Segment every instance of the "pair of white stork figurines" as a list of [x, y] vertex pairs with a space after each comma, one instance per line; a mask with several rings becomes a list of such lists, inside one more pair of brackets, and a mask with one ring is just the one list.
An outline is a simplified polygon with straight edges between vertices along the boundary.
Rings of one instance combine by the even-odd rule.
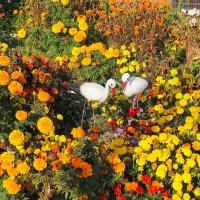
[[[105, 87], [97, 83], [90, 82], [80, 83], [71, 83], [68, 85], [69, 89], [76, 93], [77, 93], [84, 97], [85, 99], [93, 101], [97, 101], [101, 103], [103, 103], [108, 98], [110, 91], [110, 87], [111, 89], [113, 97], [115, 94], [116, 80], [111, 78], [107, 80]], [[130, 77], [130, 73], [124, 73], [122, 76], [122, 90], [125, 96], [129, 98], [131, 98], [135, 97], [135, 101], [133, 101], [133, 108], [137, 102], [137, 108], [138, 106], [138, 99], [136, 95], [143, 92], [147, 87], [149, 83], [147, 79], [139, 77]], [[85, 108], [85, 103], [84, 105], [83, 112], [81, 122], [81, 127], [82, 125], [84, 112]], [[94, 109], [93, 111], [93, 119], [94, 117]]]
[[[97, 101], [102, 103], [109, 97], [110, 87], [111, 89], [113, 97], [115, 95], [115, 91], [116, 83], [115, 79], [109, 79], [104, 87], [101, 85], [97, 83], [90, 82], [80, 83], [71, 83], [69, 84], [69, 88], [76, 93], [77, 93], [84, 97], [85, 99], [93, 101]], [[122, 76], [122, 90], [125, 96], [129, 98], [131, 98], [138, 94], [138, 93], [142, 93], [147, 87], [149, 83], [147, 79], [139, 77], [130, 77], [130, 73], [124, 73]]]

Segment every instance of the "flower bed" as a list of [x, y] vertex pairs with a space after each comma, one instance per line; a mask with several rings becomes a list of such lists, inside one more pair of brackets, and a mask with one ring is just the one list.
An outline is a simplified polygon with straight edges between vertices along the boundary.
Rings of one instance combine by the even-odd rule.
[[[132, 199], [195, 200], [200, 198], [199, 172], [200, 162], [200, 136], [199, 129], [200, 117], [198, 77], [198, 70], [192, 71], [186, 67], [186, 33], [181, 31], [186, 27], [193, 36], [192, 41], [196, 43], [200, 39], [194, 35], [199, 32], [199, 26], [193, 28], [183, 20], [183, 16], [170, 10], [170, 5], [166, 2], [154, 2], [146, 0], [128, 1], [121, 3], [117, 1], [99, 1], [98, 5], [91, 1], [81, 1], [47, 0], [45, 1], [27, 1], [17, 7], [13, 12], [14, 18], [5, 17], [16, 25], [16, 30], [10, 32], [15, 38], [2, 40], [0, 44], [0, 132], [0, 168], [1, 180], [0, 198], [5, 199], [54, 199], [54, 195], [63, 194], [66, 199], [93, 200], [98, 199], [121, 200]], [[88, 81], [97, 82], [103, 85], [111, 77], [115, 79], [117, 83], [115, 97], [110, 95], [104, 103], [87, 101], [82, 128], [81, 122], [84, 99], [78, 94], [70, 93], [69, 82], [84, 82]], [[136, 95], [140, 102], [137, 106], [133, 104], [133, 99], [125, 97], [121, 89], [121, 77], [127, 71], [130, 75], [151, 79], [151, 83], [143, 93]], [[95, 115], [91, 116], [93, 108]], [[119, 25], [123, 22], [124, 26]]]

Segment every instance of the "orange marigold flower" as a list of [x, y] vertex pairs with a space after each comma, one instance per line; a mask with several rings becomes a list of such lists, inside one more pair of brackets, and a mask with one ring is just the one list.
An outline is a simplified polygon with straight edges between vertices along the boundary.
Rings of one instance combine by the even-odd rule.
[[2, 54], [1, 56], [0, 54], [0, 66], [5, 66], [3, 67], [10, 65], [11, 64], [11, 60], [10, 57], [7, 56]]
[[41, 91], [38, 93], [38, 99], [43, 102], [46, 102], [50, 100], [50, 96], [47, 92]]
[[100, 127], [98, 126], [94, 126], [93, 128], [92, 126], [92, 131], [96, 133], [99, 133], [100, 131]]
[[10, 166], [6, 168], [7, 173], [9, 176], [16, 177], [19, 173], [19, 171], [17, 169], [10, 165]]
[[82, 161], [79, 157], [75, 157], [71, 159], [71, 165], [74, 167], [79, 167], [82, 162]]
[[91, 133], [93, 134], [89, 134], [91, 135], [89, 136], [91, 140], [97, 140], [98, 136], [98, 134], [96, 133]]
[[18, 71], [15, 71], [11, 73], [11, 77], [14, 81], [15, 80], [19, 79], [22, 75], [24, 73], [22, 73]]
[[9, 84], [9, 75], [6, 71], [0, 70], [0, 86], [4, 86]]
[[129, 182], [125, 183], [125, 190], [130, 191], [128, 192], [132, 191], [135, 191], [138, 186], [138, 183], [136, 182]]
[[192, 148], [196, 151], [200, 151], [200, 142], [199, 141], [195, 141], [193, 142], [192, 143]]
[[89, 199], [87, 195], [83, 195], [79, 197], [79, 200], [88, 200]]
[[53, 121], [48, 117], [43, 117], [39, 119], [37, 123], [37, 127], [40, 132], [46, 134], [50, 133], [53, 129], [54, 128], [53, 123]]
[[28, 113], [27, 112], [22, 110], [18, 110], [15, 115], [16, 119], [20, 121], [23, 121], [27, 119], [28, 115]]
[[24, 140], [24, 133], [19, 130], [14, 130], [10, 133], [9, 137], [9, 141], [12, 145], [17, 146], [19, 146], [23, 144]]
[[83, 58], [81, 63], [82, 63], [83, 66], [87, 66], [91, 64], [91, 58], [86, 58], [88, 57], [84, 58]]
[[113, 170], [117, 173], [122, 174], [124, 172], [125, 168], [125, 164], [122, 162], [118, 163], [117, 163], [112, 166]]
[[30, 166], [27, 166], [29, 165], [25, 162], [22, 162], [17, 165], [17, 169], [20, 174], [28, 174], [30, 170]]
[[72, 134], [74, 138], [83, 138], [85, 134], [84, 130], [80, 127], [76, 128], [73, 128], [71, 132], [71, 134]]
[[64, 164], [69, 164], [71, 160], [70, 156], [65, 154], [59, 153], [57, 155], [60, 161]]
[[56, 160], [52, 162], [52, 166], [53, 165], [51, 169], [53, 171], [59, 171], [60, 170], [62, 166], [60, 161], [58, 160]]
[[69, 30], [69, 34], [72, 35], [76, 35], [78, 31], [77, 30], [76, 28], [70, 28]]
[[23, 88], [22, 84], [17, 81], [13, 81], [9, 83], [11, 84], [8, 85], [8, 90], [9, 90], [11, 94], [16, 95], [20, 95], [22, 93], [23, 89]]
[[82, 162], [79, 167], [79, 169], [80, 167], [82, 171], [81, 172], [79, 175], [81, 178], [86, 178], [90, 176], [92, 176], [92, 167], [89, 163], [85, 162]]
[[3, 181], [3, 188], [5, 188], [7, 190], [8, 194], [12, 194], [12, 195], [16, 194], [20, 191], [21, 187], [21, 186], [20, 184], [16, 184], [18, 183], [10, 177], [4, 180]]
[[56, 152], [55, 153], [59, 152], [59, 146], [56, 144], [54, 144], [51, 148], [52, 152]]
[[44, 170], [47, 166], [47, 162], [45, 160], [38, 158], [39, 159], [35, 159], [33, 163], [33, 167], [37, 170], [40, 171]]
[[86, 37], [86, 33], [83, 31], [78, 31], [76, 35], [74, 35], [74, 40], [77, 42], [82, 42]]

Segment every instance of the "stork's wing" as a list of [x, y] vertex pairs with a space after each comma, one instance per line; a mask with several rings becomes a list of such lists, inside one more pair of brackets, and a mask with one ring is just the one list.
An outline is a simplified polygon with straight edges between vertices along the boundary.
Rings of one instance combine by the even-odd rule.
[[130, 89], [134, 96], [135, 93], [136, 94], [141, 93], [146, 89], [148, 85], [148, 81], [140, 77], [133, 77], [135, 78], [130, 78], [129, 82], [127, 84], [127, 89]]
[[99, 101], [101, 98], [104, 92], [104, 87], [99, 84], [95, 83], [89, 83], [85, 82], [87, 83], [83, 83], [80, 88], [80, 93], [87, 99], [95, 101]]

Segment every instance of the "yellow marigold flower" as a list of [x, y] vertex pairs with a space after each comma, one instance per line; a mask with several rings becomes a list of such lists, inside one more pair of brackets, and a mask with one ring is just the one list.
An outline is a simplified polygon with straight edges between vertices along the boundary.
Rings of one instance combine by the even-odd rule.
[[158, 126], [152, 126], [152, 131], [156, 133], [158, 133], [160, 131], [160, 127]]
[[18, 110], [15, 115], [16, 119], [20, 121], [23, 121], [27, 119], [28, 115], [28, 113], [27, 112], [22, 110]]
[[191, 183], [192, 178], [190, 173], [186, 172], [185, 171], [182, 175], [182, 178], [184, 183], [189, 183], [187, 184]]
[[56, 118], [59, 120], [63, 120], [63, 116], [61, 114], [57, 114]]
[[4, 86], [9, 84], [9, 75], [6, 71], [2, 70], [0, 70], [0, 86]]
[[60, 2], [59, 1], [59, 0], [50, 0], [54, 3]]
[[196, 187], [193, 192], [195, 195], [199, 197], [200, 195], [200, 187]]
[[62, 142], [65, 143], [67, 140], [65, 136], [64, 135], [60, 135], [62, 136], [59, 136], [58, 140], [60, 141], [58, 142]]
[[80, 23], [85, 21], [86, 20], [86, 16], [84, 15], [79, 15], [77, 19], [78, 22]]
[[9, 137], [9, 141], [12, 145], [17, 146], [19, 146], [23, 144], [24, 140], [24, 133], [19, 130], [14, 130], [10, 133]]
[[3, 67], [10, 65], [11, 64], [11, 60], [10, 57], [9, 57], [5, 55], [1, 54], [0, 57], [0, 66], [5, 66]]
[[91, 64], [91, 58], [87, 57], [85, 58], [83, 58], [81, 63], [82, 63], [83, 66], [87, 66]]
[[10, 177], [4, 180], [3, 181], [3, 188], [5, 188], [7, 190], [8, 194], [12, 194], [13, 195], [17, 194], [20, 190], [21, 189], [21, 185], [16, 183], [16, 181], [14, 180]]
[[183, 114], [184, 113], [184, 109], [182, 107], [178, 106], [176, 107], [177, 111], [176, 109], [177, 114]]
[[52, 32], [57, 33], [63, 32], [61, 31], [64, 29], [65, 25], [60, 21], [57, 22], [57, 23], [52, 26]]
[[83, 138], [85, 134], [84, 130], [80, 127], [76, 128], [73, 128], [71, 132], [71, 134], [72, 134], [74, 138]]
[[14, 15], [18, 14], [18, 10], [16, 8], [13, 12]]
[[189, 116], [187, 116], [185, 120], [186, 123], [193, 123], [194, 119], [193, 121], [193, 117]]
[[27, 33], [25, 29], [20, 29], [17, 33], [19, 38], [21, 38], [22, 39], [26, 37], [26, 33]]
[[76, 28], [70, 28], [69, 30], [69, 34], [72, 35], [76, 35], [78, 31], [77, 30]]
[[82, 31], [87, 31], [88, 30], [88, 26], [86, 22], [85, 21], [81, 21], [79, 24], [79, 29]]
[[23, 89], [23, 88], [22, 84], [17, 81], [11, 81], [9, 85], [8, 86], [8, 90], [9, 90], [11, 94], [16, 95], [20, 95], [22, 93]]
[[178, 74], [178, 71], [175, 69], [171, 69], [173, 70], [170, 70], [171, 75], [174, 76]]
[[45, 102], [49, 101], [51, 97], [47, 92], [41, 91], [38, 93], [38, 99], [43, 102]]
[[182, 98], [179, 102], [181, 107], [182, 105], [183, 107], [187, 105], [187, 100], [183, 99]]
[[173, 189], [177, 191], [183, 190], [182, 189], [183, 185], [182, 184], [180, 181], [174, 181], [172, 184]]
[[28, 166], [26, 162], [22, 162], [17, 165], [17, 169], [20, 174], [28, 174], [30, 170], [30, 166]]
[[184, 200], [190, 200], [191, 199], [189, 194], [188, 193], [184, 193], [182, 197], [183, 199]]
[[54, 128], [53, 123], [53, 121], [48, 117], [43, 117], [39, 119], [37, 123], [37, 127], [40, 132], [46, 134], [50, 133], [53, 129]]
[[188, 158], [186, 161], [186, 165], [190, 167], [191, 168], [195, 167], [196, 166], [196, 162], [192, 159]]
[[61, 3], [65, 6], [69, 4], [69, 0], [61, 0]]
[[182, 200], [182, 198], [177, 194], [173, 194], [172, 196], [172, 200]]
[[181, 94], [183, 93], [177, 93], [175, 96], [176, 99], [181, 99], [183, 95]]
[[43, 159], [37, 158], [39, 159], [35, 159], [33, 163], [33, 167], [37, 170], [40, 171], [44, 170], [47, 166], [47, 162]]

